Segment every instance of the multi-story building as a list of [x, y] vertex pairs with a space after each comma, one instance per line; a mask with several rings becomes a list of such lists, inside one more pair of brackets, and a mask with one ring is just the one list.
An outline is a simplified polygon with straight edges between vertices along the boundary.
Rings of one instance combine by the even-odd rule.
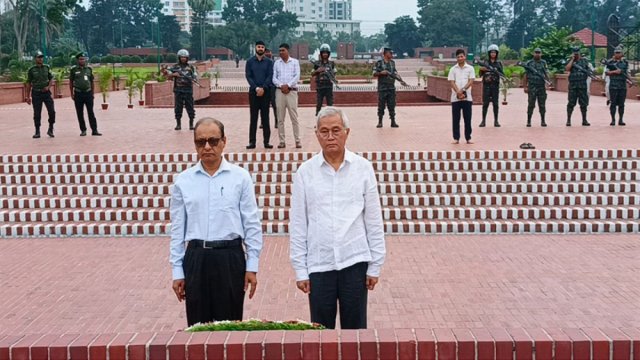
[[355, 21], [351, 20], [352, 16], [351, 7], [351, 0], [285, 0], [285, 10], [295, 13], [298, 17], [300, 24], [293, 32], [299, 37], [304, 32], [316, 32], [320, 30], [329, 31], [333, 36], [340, 32], [345, 32], [350, 34], [356, 31], [360, 31], [360, 21]]
[[[192, 9], [190, 8], [187, 0], [163, 0], [162, 2], [164, 6], [162, 12], [166, 15], [175, 15], [183, 31], [190, 32], [193, 20], [195, 21], [193, 17], [194, 14]], [[224, 23], [222, 19], [222, 10], [226, 4], [226, 0], [219, 1], [215, 1], [215, 9], [207, 15], [207, 23], [214, 25], [223, 25]]]

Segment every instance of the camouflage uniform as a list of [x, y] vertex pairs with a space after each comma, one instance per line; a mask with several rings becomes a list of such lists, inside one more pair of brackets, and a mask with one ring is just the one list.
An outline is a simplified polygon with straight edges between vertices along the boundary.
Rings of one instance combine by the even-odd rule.
[[333, 83], [330, 78], [327, 72], [332, 72], [335, 74], [335, 63], [329, 60], [327, 63], [321, 62], [323, 61], [314, 62], [314, 71], [321, 67], [325, 67], [328, 71], [320, 73], [316, 75], [316, 89], [317, 94], [316, 111], [316, 117], [322, 107], [323, 99], [326, 98], [327, 106], [333, 106]]
[[[379, 76], [377, 84], [378, 92], [378, 113], [379, 123], [382, 123], [382, 119], [384, 115], [385, 104], [387, 106], [392, 124], [395, 124], [395, 114], [396, 101], [395, 80], [390, 76]], [[396, 68], [394, 60], [390, 60], [387, 64], [383, 59], [377, 61], [373, 70], [375, 74], [386, 70], [390, 73], [396, 72]]]
[[[498, 122], [499, 104], [499, 92], [500, 76], [494, 72], [488, 71], [484, 72], [481, 70], [483, 89], [482, 121], [481, 126], [484, 126], [490, 102], [493, 106], [494, 120], [494, 126], [500, 126]], [[491, 62], [489, 59], [486, 63], [494, 68], [501, 74], [503, 74], [503, 67], [500, 61]]]
[[39, 131], [41, 124], [41, 116], [43, 103], [45, 105], [48, 115], [49, 131], [52, 135], [52, 130], [55, 123], [56, 115], [53, 98], [50, 90], [44, 91], [50, 84], [50, 81], [54, 78], [48, 65], [44, 64], [40, 66], [34, 64], [27, 72], [27, 82], [31, 84], [31, 92], [32, 104], [34, 111], [34, 125], [39, 138]]
[[197, 73], [195, 69], [192, 65], [188, 64], [177, 63], [173, 67], [169, 69], [169, 72], [176, 72], [182, 75], [174, 78], [174, 98], [175, 102], [174, 107], [175, 117], [178, 128], [180, 127], [183, 108], [185, 106], [189, 119], [190, 128], [192, 128], [195, 115], [193, 93], [193, 79], [197, 78]]
[[[587, 108], [589, 104], [589, 97], [587, 91], [587, 83], [588, 75], [578, 69], [576, 66], [572, 66], [569, 76], [568, 105], [567, 103], [567, 126], [571, 126], [571, 115], [577, 102], [579, 102], [580, 108], [582, 115], [582, 124], [587, 126]], [[589, 69], [589, 63], [585, 58], [581, 58], [573, 63], [579, 66], [586, 70]]]
[[628, 70], [628, 62], [622, 58], [620, 61], [613, 61], [607, 66], [607, 70], [612, 71], [620, 69], [623, 73], [616, 75], [610, 75], [610, 83], [609, 87], [610, 95], [610, 112], [612, 121], [610, 125], [615, 125], [615, 121], [616, 107], [619, 115], [619, 125], [625, 125], [623, 118], [625, 106], [625, 102], [627, 93], [627, 80], [625, 74]]
[[[541, 122], [546, 125], [545, 119], [546, 107], [546, 102], [547, 96], [544, 79], [537, 74], [527, 69], [526, 72], [527, 78], [528, 98], [527, 121], [528, 127], [531, 123], [531, 120], [535, 106], [536, 100], [538, 101], [539, 111], [541, 118]], [[536, 61], [532, 59], [528, 61], [526, 65], [534, 69], [543, 76], [547, 74], [547, 65], [545, 60]]]

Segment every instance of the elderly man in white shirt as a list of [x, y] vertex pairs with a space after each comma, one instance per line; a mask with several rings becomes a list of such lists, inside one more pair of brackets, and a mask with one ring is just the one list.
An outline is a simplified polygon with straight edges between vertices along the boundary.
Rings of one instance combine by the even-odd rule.
[[295, 174], [292, 195], [290, 217], [290, 255], [298, 288], [309, 296], [311, 320], [328, 328], [335, 328], [338, 302], [340, 310], [341, 329], [358, 329], [367, 327], [367, 292], [376, 286], [386, 254], [381, 208], [376, 177], [371, 162], [347, 150], [345, 146], [350, 131], [347, 118], [343, 111], [334, 107], [326, 107], [317, 116], [316, 133], [322, 151], [301, 165]]
[[464, 119], [465, 133], [464, 133], [467, 144], [472, 144], [471, 140], [472, 128], [471, 124], [472, 112], [472, 100], [471, 89], [475, 76], [475, 72], [474, 67], [466, 63], [466, 55], [464, 49], [458, 49], [456, 52], [457, 64], [450, 69], [448, 79], [451, 85], [452, 120], [454, 144], [459, 144], [460, 134], [460, 114], [461, 110]]
[[297, 110], [298, 106], [298, 101], [297, 84], [300, 78], [300, 66], [298, 60], [289, 56], [289, 46], [286, 42], [279, 46], [279, 59], [275, 61], [274, 65], [272, 82], [276, 89], [276, 99], [277, 119], [280, 144], [279, 142], [278, 148], [285, 148], [286, 144], [284, 119], [286, 111], [288, 111], [292, 124], [296, 148], [301, 148], [300, 132], [299, 127]]

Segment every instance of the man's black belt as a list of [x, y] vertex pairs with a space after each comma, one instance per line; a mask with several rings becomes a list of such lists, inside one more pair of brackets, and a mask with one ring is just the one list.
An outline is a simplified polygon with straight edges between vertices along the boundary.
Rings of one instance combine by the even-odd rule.
[[216, 249], [220, 249], [238, 247], [242, 246], [242, 238], [238, 238], [233, 240], [219, 240], [213, 241], [195, 240], [191, 240], [188, 242], [188, 246], [194, 248]]

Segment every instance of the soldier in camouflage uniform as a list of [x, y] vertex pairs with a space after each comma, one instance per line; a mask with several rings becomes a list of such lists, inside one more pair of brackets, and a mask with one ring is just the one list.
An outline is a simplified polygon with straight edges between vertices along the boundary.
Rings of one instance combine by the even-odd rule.
[[488, 57], [486, 64], [494, 68], [498, 72], [492, 71], [485, 67], [480, 67], [480, 75], [482, 76], [483, 92], [482, 119], [479, 127], [485, 127], [489, 104], [492, 103], [493, 107], [494, 123], [494, 127], [501, 127], [498, 120], [499, 108], [499, 95], [500, 75], [504, 76], [503, 67], [502, 63], [498, 60], [499, 48], [497, 45], [493, 44], [488, 47]]
[[327, 72], [335, 73], [335, 63], [329, 59], [330, 55], [330, 48], [328, 44], [322, 44], [320, 48], [320, 57], [318, 61], [313, 62], [313, 68], [314, 70], [312, 74], [316, 79], [317, 98], [316, 107], [316, 117], [322, 108], [323, 98], [326, 98], [327, 106], [333, 106], [333, 83]]
[[621, 127], [626, 125], [623, 119], [627, 89], [627, 81], [626, 74], [628, 70], [628, 62], [622, 58], [622, 49], [618, 46], [614, 52], [614, 57], [607, 64], [606, 74], [610, 79], [609, 91], [610, 93], [610, 102], [611, 126], [615, 126], [616, 122], [615, 119], [616, 107], [619, 115], [618, 124]]
[[527, 83], [527, 87], [524, 91], [528, 93], [527, 127], [531, 127], [531, 121], [536, 101], [537, 99], [541, 120], [541, 126], [546, 127], [547, 125], [545, 119], [547, 94], [545, 84], [545, 79], [548, 80], [547, 66], [546, 61], [541, 59], [542, 53], [540, 48], [535, 48], [533, 59], [528, 61], [526, 64], [526, 68], [525, 78]]
[[74, 103], [81, 132], [79, 136], [86, 136], [87, 127], [84, 118], [84, 107], [86, 106], [90, 125], [92, 132], [92, 136], [101, 136], [102, 134], [98, 132], [96, 119], [93, 108], [94, 104], [94, 76], [91, 67], [86, 65], [86, 54], [82, 53], [78, 53], [76, 57], [78, 64], [74, 66], [70, 69], [69, 79], [70, 93]]
[[391, 127], [395, 128], [399, 127], [395, 119], [396, 96], [395, 83], [396, 77], [399, 81], [403, 82], [396, 69], [395, 63], [392, 59], [393, 55], [392, 49], [388, 48], [383, 48], [383, 59], [377, 61], [373, 70], [373, 76], [378, 78], [377, 88], [378, 90], [378, 122], [377, 127], [380, 128], [383, 126], [382, 120], [383, 120], [385, 105], [387, 106], [391, 122]]
[[175, 130], [181, 130], [181, 122], [183, 107], [186, 107], [186, 110], [189, 117], [189, 129], [193, 131], [194, 127], [193, 123], [195, 116], [193, 93], [193, 87], [194, 79], [197, 79], [197, 73], [195, 68], [188, 63], [189, 57], [188, 50], [182, 49], [177, 52], [179, 61], [171, 68], [167, 74], [168, 79], [174, 78], [174, 99], [175, 101], [174, 108], [176, 123]]
[[26, 95], [25, 101], [29, 104], [33, 104], [34, 114], [34, 119], [35, 133], [32, 138], [40, 138], [41, 115], [43, 102], [47, 108], [49, 127], [47, 133], [48, 137], [54, 137], [55, 112], [54, 103], [50, 89], [53, 84], [53, 76], [49, 66], [44, 63], [44, 54], [38, 50], [35, 55], [35, 65], [30, 68], [27, 72]]
[[581, 56], [579, 47], [573, 47], [573, 56], [566, 65], [565, 69], [569, 74], [569, 86], [567, 110], [567, 119], [566, 126], [571, 126], [571, 116], [576, 103], [579, 102], [580, 108], [582, 115], [582, 126], [590, 126], [590, 124], [587, 120], [587, 109], [589, 102], [589, 97], [587, 92], [588, 86], [587, 84], [588, 74], [584, 72], [589, 69], [589, 62]]

